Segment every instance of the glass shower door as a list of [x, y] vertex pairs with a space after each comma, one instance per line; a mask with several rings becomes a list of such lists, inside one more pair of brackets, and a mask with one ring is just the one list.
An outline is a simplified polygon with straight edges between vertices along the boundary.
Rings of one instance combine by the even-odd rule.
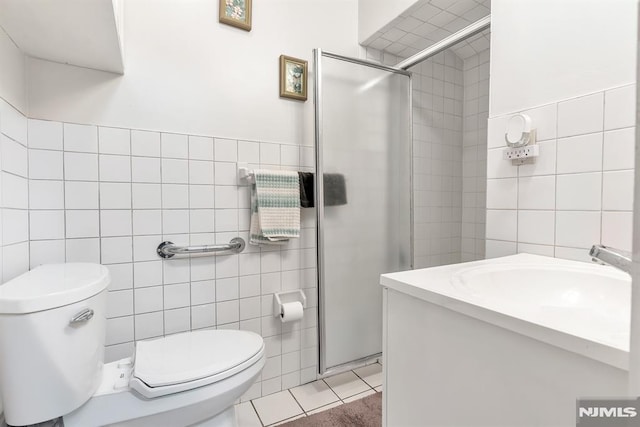
[[324, 373], [340, 366], [380, 354], [382, 347], [382, 290], [378, 280], [381, 273], [411, 269], [411, 160], [410, 77], [406, 72], [316, 51], [317, 176], [323, 176], [322, 180], [316, 179], [316, 203], [318, 219], [318, 267], [320, 302], [320, 372]]

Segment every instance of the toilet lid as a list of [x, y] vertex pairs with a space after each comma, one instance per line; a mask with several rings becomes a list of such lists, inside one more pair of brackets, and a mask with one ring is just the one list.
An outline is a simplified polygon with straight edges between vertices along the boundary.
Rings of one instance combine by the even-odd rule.
[[263, 349], [263, 340], [261, 336], [252, 332], [232, 330], [204, 330], [177, 334], [157, 339], [137, 342], [135, 352], [134, 371], [133, 375], [150, 387], [160, 387], [179, 384], [217, 375], [232, 369], [250, 359]]

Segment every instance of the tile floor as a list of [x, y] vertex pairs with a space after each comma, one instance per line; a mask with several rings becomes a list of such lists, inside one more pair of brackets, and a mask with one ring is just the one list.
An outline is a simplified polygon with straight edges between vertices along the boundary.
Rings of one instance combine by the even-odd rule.
[[236, 413], [240, 427], [255, 427], [272, 426], [310, 415], [369, 395], [382, 390], [382, 365], [375, 363], [360, 368], [300, 386], [236, 405]]

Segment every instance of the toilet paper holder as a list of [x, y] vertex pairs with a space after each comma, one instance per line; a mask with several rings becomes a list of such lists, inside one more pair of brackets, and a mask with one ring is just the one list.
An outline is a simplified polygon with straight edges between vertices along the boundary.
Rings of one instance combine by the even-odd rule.
[[280, 317], [282, 312], [282, 305], [286, 303], [296, 302], [300, 302], [303, 308], [307, 308], [307, 298], [302, 290], [295, 290], [291, 291], [287, 291], [283, 292], [275, 293], [273, 299], [274, 317]]

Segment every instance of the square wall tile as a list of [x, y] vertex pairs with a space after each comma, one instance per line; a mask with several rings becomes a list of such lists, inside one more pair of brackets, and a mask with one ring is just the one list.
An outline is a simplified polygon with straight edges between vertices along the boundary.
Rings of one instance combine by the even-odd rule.
[[553, 245], [555, 237], [555, 211], [538, 211], [518, 210], [518, 242], [546, 245]]
[[214, 161], [214, 142], [213, 138], [208, 137], [194, 136], [188, 136], [189, 150], [189, 159], [201, 160]]
[[556, 214], [556, 246], [560, 246], [578, 248], [586, 248], [600, 242], [601, 220], [601, 214], [599, 211], [595, 212], [573, 211], [558, 211]]
[[161, 210], [134, 210], [132, 219], [133, 223], [133, 235], [158, 235], [162, 234]]
[[[39, 212], [44, 212], [45, 215], [37, 215], [33, 216], [35, 222], [30, 223], [28, 211], [24, 210], [4, 209], [2, 219], [2, 236], [4, 245], [12, 245], [18, 243], [30, 241], [30, 227], [31, 229], [31, 240], [37, 240], [49, 238], [54, 239], [60, 237], [58, 228], [59, 224], [54, 224], [56, 211], [36, 211]], [[52, 226], [51, 230], [47, 228], [50, 222]]]
[[123, 317], [111, 319], [107, 319], [106, 341], [106, 345], [110, 345], [132, 341], [134, 338], [134, 320], [133, 316], [126, 316], [128, 317]]
[[100, 237], [100, 230], [99, 211], [95, 210], [68, 210], [65, 212], [66, 216], [66, 238], [83, 238]]
[[131, 182], [131, 157], [127, 156], [113, 155], [99, 155], [99, 169], [100, 181], [119, 182]]
[[135, 289], [135, 313], [138, 314], [163, 310], [163, 287], [159, 286], [140, 288]]
[[58, 122], [33, 119], [28, 119], [28, 130], [29, 148], [33, 148], [55, 150], [63, 150], [63, 130], [62, 123]]
[[130, 130], [126, 129], [105, 127], [98, 127], [99, 152], [105, 154], [130, 155], [131, 151], [131, 141]]
[[174, 134], [166, 133], [161, 133], [161, 154], [163, 158], [167, 158], [188, 159], [188, 140], [187, 135]]
[[107, 318], [112, 318], [116, 317], [129, 316], [133, 315], [134, 311], [133, 306], [133, 290], [121, 290], [119, 291], [109, 291], [107, 294]]
[[191, 315], [189, 306], [184, 308], [172, 309], [164, 311], [164, 333], [168, 335], [176, 333], [189, 331], [191, 328]]
[[30, 270], [42, 264], [61, 263], [65, 263], [65, 244], [64, 240], [43, 240], [41, 241], [33, 241], [29, 243], [30, 251], [29, 257], [30, 263]]
[[191, 308], [191, 317], [192, 329], [196, 330], [197, 329], [206, 328], [215, 326], [216, 311], [215, 310], [215, 304], [206, 304], [202, 305], [193, 305]]
[[164, 308], [165, 310], [183, 307], [188, 307], [190, 304], [190, 287], [188, 283], [182, 283], [184, 284], [166, 285], [164, 287]]
[[602, 244], [630, 252], [632, 251], [633, 227], [633, 212], [602, 212]]
[[137, 262], [133, 264], [133, 277], [134, 285], [136, 288], [162, 285], [163, 281], [163, 268], [162, 261], [151, 261], [147, 262]]
[[616, 129], [634, 126], [636, 121], [635, 119], [636, 109], [636, 85], [634, 84], [606, 91], [605, 96], [604, 126], [606, 130]]
[[29, 158], [29, 178], [34, 179], [44, 179], [63, 180], [63, 157], [62, 152], [58, 151], [33, 149], [28, 152]]
[[101, 263], [101, 254], [100, 239], [96, 238], [90, 238], [86, 239], [69, 239], [65, 241], [66, 249], [66, 262], [80, 262]]
[[132, 186], [128, 183], [100, 183], [99, 189], [100, 193], [100, 209], [131, 209], [131, 192]]
[[135, 317], [135, 339], [138, 340], [162, 336], [164, 333], [164, 313], [160, 310], [159, 312], [155, 312], [137, 315]]
[[189, 181], [189, 176], [188, 161], [184, 160], [170, 159], [162, 158], [162, 182], [170, 184], [187, 184]]
[[534, 176], [519, 178], [518, 183], [519, 187], [518, 192], [518, 208], [531, 210], [534, 209], [548, 210], [555, 209], [555, 204], [556, 180], [555, 176]]
[[516, 242], [511, 242], [495, 240], [487, 239], [485, 243], [485, 255], [486, 259], [496, 258], [511, 255], [515, 255], [517, 252], [517, 247]]
[[487, 156], [487, 178], [513, 178], [517, 177], [518, 171], [518, 166], [512, 165], [511, 161], [503, 159], [503, 148], [498, 148], [489, 150]]
[[[29, 212], [29, 225], [30, 231], [29, 238], [32, 240], [40, 240], [63, 239], [65, 234], [64, 221], [64, 211], [60, 210], [43, 210], [41, 211], [33, 211]], [[7, 215], [14, 213], [18, 214], [19, 210], [14, 212], [6, 209], [3, 213], [3, 222], [7, 223], [11, 220]], [[3, 233], [4, 243], [7, 244], [8, 235], [6, 231]], [[24, 212], [25, 218], [26, 222], [26, 212]], [[20, 224], [24, 223], [21, 220]]]
[[610, 170], [633, 169], [635, 156], [635, 127], [628, 128], [610, 131], [604, 133], [604, 137], [603, 170]]
[[558, 137], [565, 137], [603, 131], [604, 123], [604, 93], [598, 93], [586, 96], [558, 103]]
[[603, 136], [601, 132], [573, 137], [559, 139], [557, 142], [557, 174], [588, 172], [593, 172], [602, 170]]
[[64, 152], [64, 172], [65, 180], [70, 181], [98, 181], [98, 154], [68, 152]]
[[237, 141], [228, 139], [215, 138], [215, 160], [219, 162], [237, 162]]
[[[37, 184], [33, 186], [36, 189], [30, 193], [29, 188], [30, 181], [26, 178], [3, 172], [0, 174], [1, 186], [1, 190], [0, 197], [2, 202], [1, 206], [5, 208], [24, 209], [28, 209], [30, 201], [32, 200], [32, 194], [41, 194], [43, 188]], [[53, 194], [51, 199], [44, 200], [40, 206], [45, 205], [58, 205], [56, 194]], [[44, 183], [49, 181], [39, 181], [31, 180], [31, 183]], [[56, 183], [60, 181], [50, 181]], [[54, 210], [58, 207], [52, 207]]]
[[109, 237], [101, 239], [101, 264], [108, 264], [132, 262], [132, 237]]
[[132, 233], [132, 210], [105, 210], [100, 213], [100, 231], [102, 237], [123, 236], [130, 236]]
[[515, 178], [509, 178], [505, 179], [487, 179], [487, 209], [516, 209], [518, 206], [518, 180]]
[[632, 211], [634, 198], [634, 170], [603, 172], [602, 204], [602, 209], [606, 211]]
[[64, 150], [67, 151], [81, 152], [96, 153], [98, 152], [98, 131], [96, 126], [64, 123], [63, 129], [64, 135]]
[[99, 209], [98, 196], [98, 182], [65, 182], [64, 201], [66, 209]]
[[132, 182], [145, 183], [161, 183], [161, 162], [159, 158], [139, 157], [131, 157], [131, 178]]
[[238, 162], [256, 164], [260, 163], [260, 145], [258, 142], [244, 141], [238, 141]]
[[583, 174], [557, 175], [556, 205], [556, 209], [561, 210], [601, 210], [602, 182], [602, 173], [587, 173]]
[[26, 178], [28, 174], [29, 154], [27, 148], [19, 143], [10, 139], [4, 135], [0, 135], [2, 163], [2, 168], [4, 172], [9, 172]]
[[517, 239], [517, 210], [487, 210], [486, 229], [486, 235], [487, 239], [513, 241], [514, 243]]
[[126, 264], [116, 264], [108, 266], [109, 271], [111, 276], [111, 282], [108, 288], [110, 290], [118, 290], [129, 289], [133, 288], [133, 277], [132, 264], [128, 263]]
[[136, 130], [131, 130], [131, 153], [133, 156], [160, 157], [160, 132], [155, 132]]
[[134, 209], [160, 209], [162, 206], [161, 184], [139, 184], [135, 183], [131, 185], [132, 199], [132, 204]]

